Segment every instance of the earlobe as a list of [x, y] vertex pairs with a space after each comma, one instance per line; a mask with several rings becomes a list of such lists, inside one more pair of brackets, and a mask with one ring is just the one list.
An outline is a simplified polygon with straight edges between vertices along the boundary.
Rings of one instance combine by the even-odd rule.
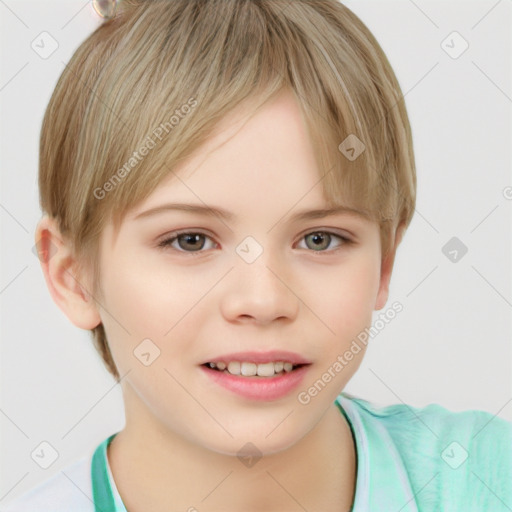
[[54, 301], [74, 325], [83, 329], [92, 329], [102, 322], [95, 302], [91, 295], [86, 282], [82, 282], [83, 277], [76, 274], [77, 262], [73, 257], [70, 245], [61, 235], [57, 221], [45, 215], [38, 224], [35, 234], [35, 241], [39, 258], [47, 286]]

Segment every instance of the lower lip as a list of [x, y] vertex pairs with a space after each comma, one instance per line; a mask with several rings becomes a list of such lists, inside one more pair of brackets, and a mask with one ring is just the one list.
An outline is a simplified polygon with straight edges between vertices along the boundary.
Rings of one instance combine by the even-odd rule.
[[290, 372], [284, 372], [282, 375], [273, 377], [242, 377], [233, 375], [203, 366], [201, 368], [213, 381], [232, 392], [249, 399], [260, 401], [268, 401], [277, 400], [284, 397], [297, 388], [304, 378], [307, 371], [310, 365], [304, 365]]

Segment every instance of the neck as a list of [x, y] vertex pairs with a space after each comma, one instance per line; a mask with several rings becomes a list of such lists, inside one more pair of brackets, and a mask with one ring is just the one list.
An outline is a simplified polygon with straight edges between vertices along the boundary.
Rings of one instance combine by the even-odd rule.
[[110, 443], [107, 454], [114, 480], [128, 512], [183, 510], [211, 510], [265, 512], [296, 510], [315, 510], [332, 511], [349, 510], [353, 502], [356, 478], [356, 455], [352, 433], [343, 415], [333, 403], [312, 430], [290, 448], [280, 452], [243, 460], [235, 455], [221, 454], [189, 441], [165, 428], [143, 408], [137, 411], [137, 416], [131, 417], [127, 407], [127, 426]]

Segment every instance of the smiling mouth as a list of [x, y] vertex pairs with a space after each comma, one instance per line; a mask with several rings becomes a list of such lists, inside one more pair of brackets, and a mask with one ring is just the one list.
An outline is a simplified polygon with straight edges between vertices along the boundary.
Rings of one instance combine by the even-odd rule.
[[285, 375], [291, 373], [304, 366], [308, 366], [308, 364], [293, 364], [288, 362], [282, 361], [259, 364], [244, 362], [233, 361], [228, 363], [220, 362], [209, 362], [202, 365], [206, 368], [222, 373], [240, 377], [270, 378]]

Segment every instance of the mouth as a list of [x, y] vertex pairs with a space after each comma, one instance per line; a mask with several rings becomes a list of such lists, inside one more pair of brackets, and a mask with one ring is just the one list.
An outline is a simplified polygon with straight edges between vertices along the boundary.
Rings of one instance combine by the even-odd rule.
[[[211, 361], [198, 365], [204, 375], [213, 385], [215, 390], [222, 388], [247, 400], [258, 402], [271, 402], [283, 399], [290, 395], [299, 387], [306, 377], [312, 362], [294, 362], [283, 360], [269, 360], [260, 354], [251, 361], [239, 361], [231, 359]], [[258, 359], [267, 361], [261, 363], [254, 363]]]
[[264, 363], [259, 363], [235, 361], [223, 362], [225, 361], [218, 361], [214, 362], [208, 362], [201, 365], [206, 368], [221, 373], [239, 377], [252, 377], [262, 379], [274, 378], [294, 372], [303, 367], [310, 365], [312, 363], [304, 363], [294, 364], [288, 361], [279, 361]]

